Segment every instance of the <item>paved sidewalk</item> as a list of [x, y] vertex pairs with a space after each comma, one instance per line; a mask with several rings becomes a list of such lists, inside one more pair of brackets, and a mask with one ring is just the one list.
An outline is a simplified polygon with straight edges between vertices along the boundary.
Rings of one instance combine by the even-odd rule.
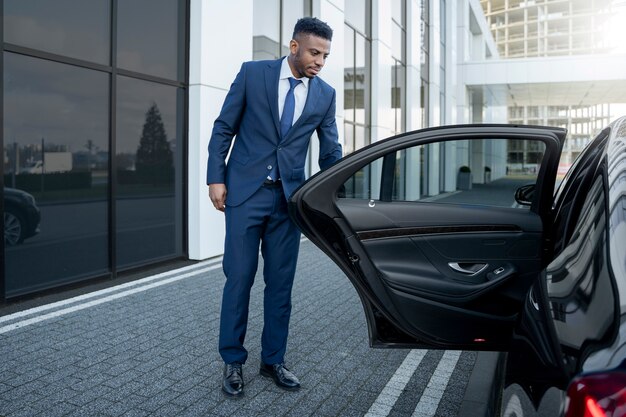
[[[146, 282], [133, 282], [88, 299], [76, 301], [23, 317], [0, 318], [0, 416], [235, 416], [364, 416], [408, 416], [413, 415], [456, 416], [476, 357], [475, 353], [457, 352], [445, 357], [443, 351], [382, 350], [369, 348], [364, 313], [355, 291], [343, 273], [309, 242], [301, 243], [301, 252], [293, 295], [293, 310], [286, 364], [300, 377], [303, 389], [295, 393], [284, 392], [258, 374], [262, 320], [262, 277], [258, 275], [253, 289], [246, 346], [251, 354], [243, 372], [246, 383], [245, 398], [237, 400], [226, 398], [220, 392], [222, 364], [217, 351], [220, 300], [224, 279], [219, 264], [204, 263]], [[410, 352], [420, 359], [410, 372], [401, 367]], [[393, 391], [402, 380], [401, 389]]]

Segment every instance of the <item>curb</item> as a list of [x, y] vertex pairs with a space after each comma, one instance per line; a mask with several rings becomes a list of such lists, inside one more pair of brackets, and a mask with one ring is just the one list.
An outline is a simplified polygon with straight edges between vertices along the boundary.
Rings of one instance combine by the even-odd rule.
[[465, 417], [499, 417], [500, 413], [502, 394], [504, 387], [504, 371], [506, 359], [506, 353], [500, 352], [478, 352], [477, 360], [470, 376], [465, 394], [461, 403], [458, 415]]

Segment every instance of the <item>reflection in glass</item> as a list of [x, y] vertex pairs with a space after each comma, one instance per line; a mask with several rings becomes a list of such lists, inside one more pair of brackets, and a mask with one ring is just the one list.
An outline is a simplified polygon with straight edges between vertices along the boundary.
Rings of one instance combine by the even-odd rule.
[[420, 54], [420, 122], [420, 128], [424, 128], [429, 126], [429, 97], [430, 71], [429, 73], [430, 61], [430, 57], [429, 38], [430, 34], [429, 7], [429, 0], [420, 0], [420, 37], [421, 41]]
[[358, 31], [365, 35], [369, 34], [367, 22], [367, 17], [366, 8], [368, 4], [369, 0], [345, 0], [345, 4], [344, 8], [345, 12], [345, 19], [347, 23], [348, 23]]
[[354, 132], [354, 125], [350, 123], [344, 123], [344, 143], [345, 141], [344, 150], [345, 154], [349, 154], [354, 152], [355, 148], [354, 141], [355, 143]]
[[292, 38], [293, 30], [295, 24], [298, 19], [304, 16], [305, 1], [283, 0], [282, 13], [282, 47], [281, 56], [286, 56], [289, 52], [289, 43]]
[[117, 46], [117, 63], [119, 68], [143, 73], [168, 79], [183, 81], [185, 74], [185, 34], [184, 25], [186, 13], [184, 0], [133, 0], [133, 1], [118, 1]]
[[392, 19], [404, 26], [404, 18], [406, 5], [405, 4], [405, 0], [392, 0]]
[[355, 122], [363, 124], [366, 123], [366, 98], [369, 105], [369, 96], [366, 97], [366, 91], [369, 92], [369, 80], [367, 74], [367, 70], [366, 59], [367, 55], [366, 40], [363, 36], [357, 34], [355, 38], [355, 59], [354, 64], [356, 76], [355, 91], [355, 97], [354, 101], [355, 107]]
[[253, 5], [253, 60], [259, 60], [278, 59], [281, 55], [281, 50], [279, 41], [280, 35], [280, 0], [254, 0]]
[[182, 119], [183, 91], [177, 88], [120, 76], [118, 80], [117, 104], [116, 158], [117, 174], [116, 225], [116, 258], [118, 267], [126, 267], [160, 259], [182, 255], [182, 133], [183, 123]]
[[8, 43], [102, 64], [109, 64], [110, 50], [110, 0], [57, 0], [53, 1], [45, 0], [4, 0], [4, 41]]
[[[607, 340], [608, 333], [612, 330], [611, 324], [619, 321], [615, 308], [615, 297], [606, 250], [606, 199], [602, 174], [598, 175], [587, 193], [573, 232], [567, 246], [546, 268], [546, 287], [549, 304], [549, 309], [559, 341], [574, 349], [579, 349], [593, 341]], [[576, 326], [581, 331], [573, 332], [568, 330], [567, 324]]]
[[391, 104], [394, 114], [394, 130], [396, 134], [401, 133], [405, 131], [405, 119], [404, 114], [406, 106], [406, 92], [405, 88], [406, 72], [406, 68], [400, 61], [396, 61], [391, 73], [392, 80], [391, 81], [392, 88], [391, 95]]
[[348, 26], [344, 26], [345, 31], [344, 36], [344, 60], [345, 64], [344, 71], [344, 118], [348, 121], [354, 121], [354, 102], [356, 75], [354, 65], [354, 30]]
[[344, 84], [344, 106], [345, 124], [350, 126], [344, 128], [346, 134], [350, 133], [355, 136], [345, 136], [345, 154], [369, 144], [369, 130], [367, 126], [369, 119], [367, 112], [369, 111], [369, 80], [366, 62], [369, 51], [369, 41], [360, 34], [356, 32], [349, 26], [345, 25]]
[[84, 277], [105, 274], [108, 270], [108, 168], [109, 76], [103, 73], [10, 53], [4, 53], [4, 124], [5, 278], [7, 296], [13, 296], [79, 280]]

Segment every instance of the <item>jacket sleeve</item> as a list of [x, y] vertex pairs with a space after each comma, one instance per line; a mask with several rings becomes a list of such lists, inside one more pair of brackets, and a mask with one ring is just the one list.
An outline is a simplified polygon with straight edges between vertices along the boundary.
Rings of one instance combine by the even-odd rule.
[[245, 96], [246, 63], [244, 63], [231, 86], [218, 117], [215, 121], [214, 124], [208, 147], [207, 178], [207, 184], [221, 183], [225, 183], [226, 165], [226, 159], [234, 136], [237, 134], [246, 103]]
[[336, 93], [334, 89], [330, 105], [321, 123], [316, 130], [317, 132], [320, 144], [319, 159], [318, 163], [321, 170], [325, 169], [334, 163], [342, 157], [342, 147], [338, 140], [338, 134], [335, 115], [336, 109]]

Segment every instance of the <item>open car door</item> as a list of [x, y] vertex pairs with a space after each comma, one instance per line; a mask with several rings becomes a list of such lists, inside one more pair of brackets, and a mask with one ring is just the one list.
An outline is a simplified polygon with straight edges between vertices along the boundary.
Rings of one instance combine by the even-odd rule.
[[510, 346], [514, 327], [532, 283], [545, 265], [544, 252], [550, 225], [550, 213], [560, 154], [566, 133], [564, 129], [498, 125], [471, 125], [434, 128], [404, 134], [373, 144], [346, 157], [310, 179], [290, 197], [290, 215], [307, 237], [327, 254], [345, 273], [355, 287], [364, 307], [372, 346], [383, 346], [507, 351]]

